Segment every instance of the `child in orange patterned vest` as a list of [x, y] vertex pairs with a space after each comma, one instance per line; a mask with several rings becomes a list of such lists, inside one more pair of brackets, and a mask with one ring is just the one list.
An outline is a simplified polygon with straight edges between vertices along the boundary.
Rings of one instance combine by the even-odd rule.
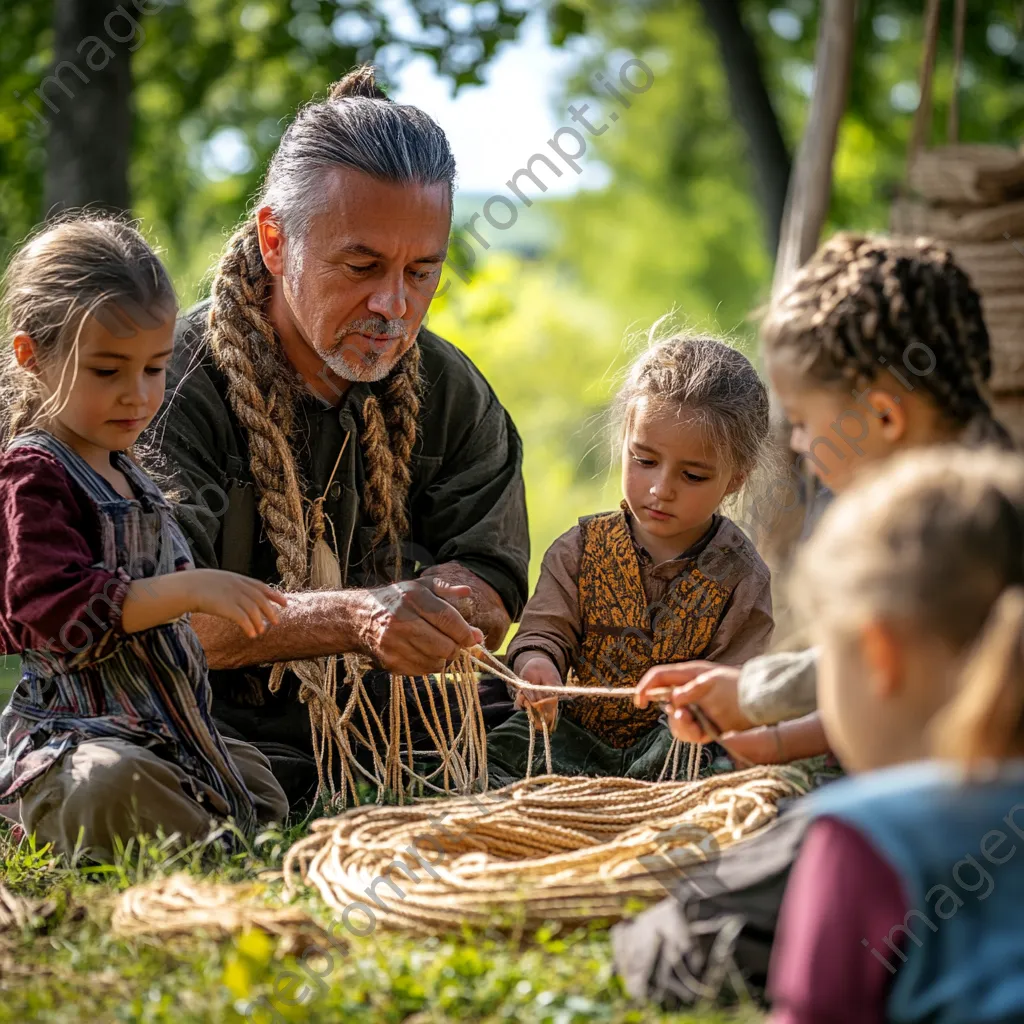
[[[583, 686], [633, 687], [653, 664], [700, 659], [738, 665], [765, 650], [773, 632], [769, 570], [745, 534], [718, 510], [727, 497], [738, 493], [762, 458], [769, 438], [769, 404], [767, 390], [749, 361], [732, 347], [710, 338], [675, 336], [650, 347], [632, 368], [616, 402], [624, 498], [618, 511], [589, 515], [555, 541], [544, 557], [540, 578], [508, 652], [508, 663], [526, 681], [548, 687], [561, 686], [570, 674]], [[639, 709], [630, 701], [598, 697], [556, 698], [548, 692], [520, 691], [516, 703], [556, 727], [551, 737], [552, 769], [559, 774], [619, 775], [637, 778], [658, 778], [672, 741], [658, 706]], [[525, 776], [531, 726], [525, 709], [488, 735], [488, 755], [496, 781]], [[534, 771], [545, 770], [540, 743]]]

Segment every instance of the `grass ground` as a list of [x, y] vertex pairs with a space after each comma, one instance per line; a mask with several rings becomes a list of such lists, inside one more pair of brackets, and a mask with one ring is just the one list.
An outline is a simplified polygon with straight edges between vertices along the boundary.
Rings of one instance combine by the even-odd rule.
[[[512, 1021], [528, 1024], [688, 1022], [756, 1021], [756, 1013], [741, 1010], [729, 1017], [712, 1014], [659, 1014], [632, 1004], [614, 973], [606, 928], [567, 931], [549, 927], [514, 939], [500, 934], [468, 933], [427, 940], [381, 932], [359, 939], [335, 927], [323, 904], [309, 893], [301, 900], [313, 918], [345, 941], [328, 955], [308, 957], [306, 963], [282, 954], [276, 943], [261, 932], [249, 932], [221, 942], [199, 933], [180, 940], [122, 939], [111, 934], [110, 917], [117, 895], [133, 884], [178, 871], [213, 880], [264, 880], [264, 898], [273, 903], [281, 886], [272, 874], [280, 868], [284, 849], [306, 830], [301, 824], [284, 832], [266, 831], [239, 853], [227, 854], [219, 843], [202, 843], [174, 853], [165, 842], [132, 840], [107, 866], [67, 865], [0, 823], [0, 880], [15, 894], [50, 905], [32, 928], [0, 934], [0, 1024], [31, 1022], [144, 1022], [148, 1024], [320, 1022], [434, 1024]], [[14, 679], [0, 674], [0, 707], [5, 703]]]

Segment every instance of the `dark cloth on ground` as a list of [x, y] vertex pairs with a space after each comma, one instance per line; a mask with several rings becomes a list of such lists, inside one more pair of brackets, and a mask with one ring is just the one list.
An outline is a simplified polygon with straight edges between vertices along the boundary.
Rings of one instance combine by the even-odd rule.
[[[658, 724], [628, 748], [612, 747], [572, 720], [562, 718], [551, 736], [552, 772], [559, 775], [615, 776], [650, 781], [658, 780], [673, 740], [666, 726]], [[496, 786], [505, 785], [525, 777], [528, 764], [528, 747], [532, 726], [525, 711], [519, 711], [488, 734], [488, 762], [491, 784]], [[536, 776], [546, 773], [543, 736], [537, 732], [532, 774]]]
[[[620, 923], [612, 931], [616, 968], [632, 998], [671, 1010], [703, 1003], [713, 1004], [748, 999], [764, 1004], [773, 943], [786, 886], [812, 819], [805, 811], [805, 798], [780, 803], [780, 817], [756, 835], [709, 857], [707, 862], [669, 871], [665, 885], [670, 897], [631, 920]], [[828, 757], [818, 757], [795, 762], [810, 773], [816, 787], [829, 787], [842, 773]], [[672, 856], [668, 845], [664, 857]]]
[[[629, 994], [636, 1000], [672, 1010], [704, 1003], [713, 1004], [749, 997], [763, 1002], [776, 923], [790, 871], [808, 826], [808, 820], [793, 807], [763, 831], [700, 864], [670, 871], [664, 883], [670, 896], [633, 919], [619, 923], [612, 930], [615, 964]], [[654, 867], [671, 869], [670, 852]]]

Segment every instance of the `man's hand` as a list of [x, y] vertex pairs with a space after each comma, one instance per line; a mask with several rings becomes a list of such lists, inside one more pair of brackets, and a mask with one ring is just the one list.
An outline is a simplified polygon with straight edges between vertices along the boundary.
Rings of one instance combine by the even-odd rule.
[[673, 735], [684, 742], [703, 743], [711, 740], [688, 709], [689, 705], [698, 705], [712, 723], [724, 732], [750, 729], [752, 724], [741, 711], [738, 704], [738, 692], [739, 668], [702, 661], [694, 661], [680, 664], [657, 666], [649, 670], [640, 682], [635, 700], [638, 707], [643, 708], [653, 701], [661, 701], [668, 705], [669, 722]]
[[466, 586], [452, 586], [439, 580], [415, 580], [354, 593], [351, 612], [358, 637], [360, 651], [381, 667], [402, 675], [421, 675], [442, 670], [445, 664], [453, 660], [459, 650], [481, 643], [484, 637], [482, 632], [465, 621], [453, 605], [454, 601], [468, 597], [471, 591]]
[[[515, 707], [519, 709], [529, 707], [533, 710], [536, 726], [539, 730], [544, 722], [550, 731], [557, 721], [559, 697], [547, 691], [536, 691], [523, 689], [516, 692]], [[563, 686], [564, 684], [554, 663], [544, 654], [533, 654], [517, 663], [517, 674], [525, 681], [546, 687]]]
[[429, 567], [420, 575], [421, 580], [437, 580], [455, 587], [468, 589], [468, 593], [463, 597], [446, 596], [466, 622], [479, 628], [484, 633], [484, 642], [488, 650], [495, 651], [500, 647], [511, 624], [511, 620], [500, 595], [485, 581], [470, 570], [455, 561]]

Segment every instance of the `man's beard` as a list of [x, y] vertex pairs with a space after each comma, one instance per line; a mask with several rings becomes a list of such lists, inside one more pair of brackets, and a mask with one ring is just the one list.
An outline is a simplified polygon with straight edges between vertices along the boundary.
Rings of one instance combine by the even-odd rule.
[[[372, 383], [381, 380], [391, 372], [399, 358], [396, 353], [407, 333], [407, 325], [403, 320], [359, 320], [342, 328], [335, 337], [339, 345], [328, 353], [318, 351], [327, 368], [339, 377], [350, 382]], [[397, 341], [393, 347], [382, 352], [373, 350], [359, 351], [352, 347], [348, 348], [348, 359], [345, 350], [344, 338], [360, 332], [379, 335], [386, 334]]]

